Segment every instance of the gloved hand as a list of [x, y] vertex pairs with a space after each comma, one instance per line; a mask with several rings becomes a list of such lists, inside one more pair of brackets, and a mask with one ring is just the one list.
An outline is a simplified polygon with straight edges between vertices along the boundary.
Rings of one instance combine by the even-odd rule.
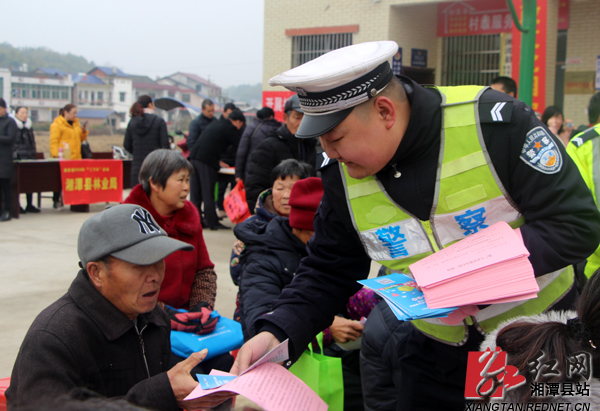
[[205, 307], [204, 308], [205, 309], [197, 312], [180, 312], [167, 306], [165, 310], [170, 317], [171, 329], [177, 331], [192, 332], [198, 334], [206, 334], [212, 332], [216, 326], [218, 318], [209, 318], [212, 311]]

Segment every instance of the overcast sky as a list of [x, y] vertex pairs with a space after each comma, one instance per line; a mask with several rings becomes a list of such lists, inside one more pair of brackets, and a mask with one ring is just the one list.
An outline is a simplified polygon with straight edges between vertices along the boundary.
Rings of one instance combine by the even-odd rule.
[[81, 0], [23, 0], [2, 2], [2, 22], [0, 26], [0, 42], [7, 42], [16, 47], [46, 47], [58, 52], [80, 55], [100, 65], [117, 66], [127, 73], [148, 75], [152, 78], [168, 75], [178, 71], [194, 73], [211, 80], [222, 87], [243, 84], [254, 84], [262, 81], [263, 22], [264, 10], [263, 0], [149, 0], [142, 1], [126, 0], [103, 0], [99, 1]]

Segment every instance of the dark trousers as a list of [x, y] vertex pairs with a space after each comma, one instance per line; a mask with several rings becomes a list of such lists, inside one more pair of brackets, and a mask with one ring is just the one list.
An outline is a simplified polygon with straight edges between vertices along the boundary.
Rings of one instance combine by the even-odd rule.
[[0, 178], [0, 211], [6, 211], [11, 212], [12, 202], [11, 178]]
[[[198, 209], [202, 216], [202, 221], [207, 227], [211, 228], [217, 226], [218, 222], [218, 218], [216, 212], [214, 194], [215, 185], [217, 181], [218, 171], [201, 161], [192, 159], [190, 161], [194, 167], [194, 172], [190, 179], [191, 201]], [[204, 206], [202, 209], [202, 203]]]
[[32, 202], [32, 198], [33, 194], [31, 193], [26, 193], [26, 207], [33, 206]]
[[234, 175], [222, 174], [218, 174], [218, 191], [217, 204], [217, 208], [224, 211], [224, 205], [223, 207], [225, 193], [229, 185], [232, 189], [236, 184]]

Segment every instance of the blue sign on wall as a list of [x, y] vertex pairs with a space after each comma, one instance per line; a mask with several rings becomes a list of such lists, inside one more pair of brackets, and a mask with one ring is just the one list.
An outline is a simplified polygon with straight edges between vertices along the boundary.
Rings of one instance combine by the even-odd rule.
[[400, 46], [397, 53], [394, 56], [392, 60], [392, 66], [393, 74], [396, 75], [401, 75], [402, 73], [402, 49]]
[[427, 67], [427, 50], [421, 49], [411, 49], [411, 66], [414, 67]]

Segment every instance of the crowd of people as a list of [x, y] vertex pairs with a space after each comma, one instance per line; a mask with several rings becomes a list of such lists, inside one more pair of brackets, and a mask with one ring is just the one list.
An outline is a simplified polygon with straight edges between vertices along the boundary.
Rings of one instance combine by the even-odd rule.
[[[216, 370], [239, 373], [287, 338], [290, 360], [296, 361], [319, 333], [324, 333], [324, 355], [342, 359], [345, 410], [464, 410], [468, 352], [501, 349], [528, 384], [508, 388], [505, 398], [491, 400], [516, 403], [570, 401], [563, 396], [534, 396], [530, 387], [539, 382], [556, 384], [589, 382], [592, 394], [588, 402], [600, 405], [600, 357], [596, 349], [600, 339], [600, 218], [595, 190], [600, 186], [600, 92], [593, 96], [588, 107], [589, 125], [575, 128], [558, 107], [547, 107], [540, 118], [518, 98], [516, 82], [508, 77], [496, 77], [490, 86], [424, 88], [406, 76], [394, 76], [388, 61], [398, 49], [395, 42], [372, 42], [336, 50], [271, 79], [269, 84], [297, 92], [285, 102], [282, 124], [268, 106], [258, 111], [256, 122], [247, 126], [244, 114], [233, 104], [224, 106], [221, 118], [216, 120], [214, 102], [204, 100], [201, 114], [191, 122], [186, 142], [188, 157], [170, 148], [165, 121], [155, 114], [151, 96], [140, 96], [132, 108], [123, 146], [133, 155], [132, 180], [135, 185], [125, 200], [87, 219], [77, 237], [80, 269], [66, 294], [38, 315], [27, 334], [17, 357], [6, 396], [10, 410], [24, 409], [32, 402], [67, 394], [75, 398], [118, 397], [132, 404], [153, 409], [206, 409], [227, 401], [231, 394], [224, 393], [189, 402], [183, 399], [198, 385], [193, 376]], [[379, 276], [395, 272], [409, 273], [409, 265], [483, 228], [504, 220], [522, 237], [540, 291], [537, 298], [479, 306], [478, 312], [453, 325], [434, 318], [399, 322], [389, 306], [357, 282], [369, 274], [372, 260], [380, 264]], [[205, 360], [206, 349], [185, 358], [171, 352], [169, 334], [173, 330], [207, 335], [215, 329], [216, 273], [207, 249], [203, 229], [224, 230], [223, 197], [234, 184], [243, 184], [251, 217], [235, 226], [229, 269], [238, 291], [234, 319], [240, 322], [245, 343], [235, 358], [228, 352]], [[1, 221], [9, 220], [12, 159], [35, 158], [36, 145], [26, 107], [18, 107], [11, 119], [0, 98], [0, 190], [3, 202]], [[51, 126], [51, 156], [79, 159], [88, 131], [77, 119], [77, 108], [68, 104]], [[560, 372], [540, 379], [530, 369], [539, 352], [555, 362]], [[572, 373], [565, 369], [574, 355], [586, 357], [589, 367]], [[363, 339], [359, 349], [344, 349], [344, 344]], [[28, 195], [24, 212], [38, 212]], [[491, 108], [498, 107], [501, 115], [490, 115]], [[218, 173], [234, 166], [235, 174]]]

